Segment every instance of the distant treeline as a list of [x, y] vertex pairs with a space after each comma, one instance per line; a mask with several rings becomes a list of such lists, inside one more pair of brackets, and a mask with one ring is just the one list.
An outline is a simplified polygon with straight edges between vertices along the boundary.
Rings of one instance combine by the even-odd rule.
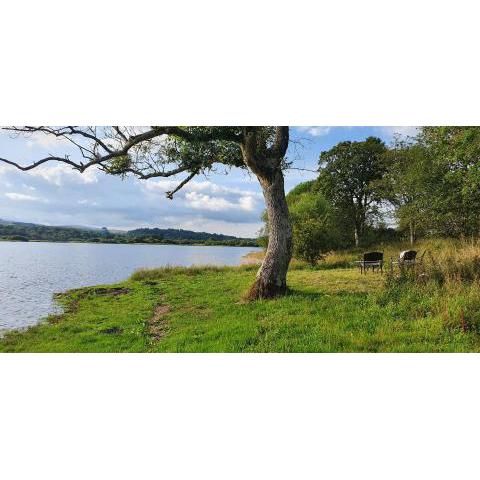
[[70, 227], [59, 227], [3, 221], [0, 225], [0, 240], [23, 241], [75, 242], [133, 244], [138, 243], [161, 244], [172, 244], [187, 245], [191, 244], [237, 246], [258, 246], [257, 239], [245, 239], [219, 234], [214, 234], [177, 229], [142, 228], [126, 232], [110, 232], [107, 228], [99, 229], [86, 229]]

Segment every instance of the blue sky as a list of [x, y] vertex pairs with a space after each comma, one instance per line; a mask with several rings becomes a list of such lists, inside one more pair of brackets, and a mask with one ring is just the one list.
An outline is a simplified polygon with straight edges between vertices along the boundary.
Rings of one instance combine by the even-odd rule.
[[[236, 168], [227, 172], [222, 167], [207, 177], [198, 177], [177, 193], [173, 201], [166, 199], [165, 192], [178, 182], [167, 179], [152, 179], [144, 182], [133, 178], [121, 179], [91, 169], [81, 174], [64, 165], [52, 163], [26, 173], [0, 163], [0, 219], [40, 223], [50, 225], [80, 225], [126, 229], [142, 227], [179, 228], [244, 236], [254, 236], [261, 226], [260, 218], [263, 208], [263, 198], [256, 178]], [[394, 133], [412, 134], [415, 127], [291, 127], [291, 144], [287, 157], [293, 161], [293, 167], [316, 170], [319, 153], [344, 140], [361, 140], [371, 135], [378, 136], [388, 143], [392, 140]], [[57, 154], [71, 153], [72, 157], [78, 154], [68, 146], [43, 135], [27, 138], [12, 138], [5, 132], [0, 134], [0, 156], [22, 162], [33, 161], [50, 153]], [[315, 173], [289, 169], [285, 174], [287, 191], [302, 181], [316, 177]]]

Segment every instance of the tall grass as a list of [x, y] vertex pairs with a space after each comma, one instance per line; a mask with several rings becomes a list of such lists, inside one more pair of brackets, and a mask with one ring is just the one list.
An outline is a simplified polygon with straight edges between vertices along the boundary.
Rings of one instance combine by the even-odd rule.
[[438, 315], [442, 317], [445, 328], [466, 332], [480, 332], [480, 241], [466, 241], [438, 240], [429, 243], [422, 261], [412, 267], [387, 269], [385, 290], [379, 295], [379, 301], [386, 306], [395, 304], [404, 315], [414, 318]]
[[437, 242], [424, 245], [423, 254], [417, 257], [417, 262], [412, 266], [402, 268], [398, 266], [393, 266], [387, 261], [388, 273], [387, 282], [401, 282], [399, 283], [411, 282], [419, 284], [423, 284], [433, 282], [439, 285], [446, 285], [468, 283], [474, 283], [480, 280], [480, 241], [445, 241], [441, 242]]
[[203, 275], [206, 273], [214, 273], [234, 271], [240, 270], [247, 271], [255, 270], [259, 267], [255, 265], [245, 264], [247, 265], [235, 266], [200, 265], [194, 265], [186, 267], [182, 266], [167, 266], [156, 268], [146, 268], [137, 270], [131, 275], [130, 279], [134, 281], [148, 281], [160, 279], [174, 275], [182, 274], [189, 276]]

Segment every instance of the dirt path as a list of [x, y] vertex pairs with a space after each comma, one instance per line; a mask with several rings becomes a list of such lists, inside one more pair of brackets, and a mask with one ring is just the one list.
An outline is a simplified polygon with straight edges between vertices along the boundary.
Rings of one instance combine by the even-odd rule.
[[151, 318], [147, 322], [147, 333], [155, 342], [160, 340], [167, 334], [168, 330], [168, 323], [165, 317], [171, 310], [170, 306], [166, 305], [157, 305], [155, 309]]

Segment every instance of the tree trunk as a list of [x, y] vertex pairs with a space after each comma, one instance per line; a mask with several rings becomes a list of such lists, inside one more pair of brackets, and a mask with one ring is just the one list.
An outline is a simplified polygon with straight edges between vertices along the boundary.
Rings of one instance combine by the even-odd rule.
[[414, 245], [415, 239], [415, 230], [413, 222], [414, 221], [410, 221], [409, 225], [410, 231], [410, 244], [413, 245]]
[[357, 225], [355, 225], [354, 230], [354, 236], [355, 246], [358, 247], [359, 245], [359, 233]]
[[287, 289], [286, 276], [292, 253], [292, 233], [284, 188], [284, 178], [281, 168], [277, 168], [274, 172], [269, 175], [256, 174], [262, 188], [268, 217], [269, 235], [268, 245], [265, 257], [254, 282], [247, 296], [250, 299], [264, 299], [273, 298], [285, 294]]

